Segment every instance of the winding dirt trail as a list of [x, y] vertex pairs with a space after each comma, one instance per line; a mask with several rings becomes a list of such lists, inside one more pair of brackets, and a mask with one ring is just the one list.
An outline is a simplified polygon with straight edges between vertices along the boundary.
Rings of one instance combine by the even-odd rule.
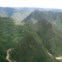
[[[11, 48], [7, 50], [6, 60], [9, 62], [15, 62], [17, 61], [13, 61], [9, 58], [11, 58], [10, 52], [13, 51], [14, 48]], [[57, 56], [59, 57], [55, 57], [56, 60], [62, 61], [62, 56]], [[48, 54], [51, 58], [52, 57], [54, 56], [52, 54], [48, 52]]]
[[62, 56], [58, 56], [60, 57], [55, 57], [56, 59], [62, 61]]
[[[56, 60], [62, 61], [62, 56], [57, 56], [59, 57], [55, 57]], [[52, 54], [48, 52], [48, 54], [51, 58], [52, 57], [54, 56]]]
[[17, 61], [13, 61], [9, 58], [11, 58], [10, 52], [13, 51], [14, 48], [11, 48], [7, 50], [6, 60], [9, 62], [15, 62]]
[[12, 50], [13, 49], [8, 49], [7, 52], [6, 59], [8, 62], [12, 62], [12, 60], [10, 60], [11, 56], [10, 53]]

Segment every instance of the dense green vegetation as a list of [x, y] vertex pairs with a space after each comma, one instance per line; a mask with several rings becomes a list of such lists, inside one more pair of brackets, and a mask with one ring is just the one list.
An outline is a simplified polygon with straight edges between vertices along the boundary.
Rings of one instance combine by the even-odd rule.
[[[15, 48], [13, 49], [15, 50], [11, 51], [11, 61], [12, 59], [15, 60], [17, 62], [60, 62], [55, 59], [56, 56], [61, 56], [62, 54], [62, 38], [61, 34], [62, 34], [61, 30], [58, 28], [62, 25], [60, 24], [58, 24], [54, 25], [53, 22], [49, 21], [52, 19], [49, 19], [45, 16], [43, 15], [47, 14], [46, 10], [45, 12], [39, 11], [34, 11], [34, 12], [25, 19], [24, 19], [22, 23], [24, 22], [26, 24], [22, 25], [21, 24], [19, 25], [15, 25], [14, 20], [9, 17], [0, 17], [0, 62], [7, 62], [6, 57], [7, 50], [11, 48]], [[52, 58], [48, 53], [48, 52], [52, 54]], [[35, 23], [33, 23], [33, 21], [38, 21]], [[54, 18], [53, 20], [55, 21]], [[31, 22], [28, 22], [29, 21]]]

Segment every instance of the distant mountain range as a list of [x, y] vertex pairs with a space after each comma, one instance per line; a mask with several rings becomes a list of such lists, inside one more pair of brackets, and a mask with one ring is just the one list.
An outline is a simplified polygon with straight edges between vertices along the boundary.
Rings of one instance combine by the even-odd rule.
[[[61, 23], [62, 23], [62, 9], [53, 9], [51, 8], [50, 10], [49, 8], [27, 8], [27, 7], [22, 7], [21, 9], [20, 7], [14, 7], [14, 8], [10, 8], [10, 7], [0, 7], [0, 17], [9, 17], [15, 20], [16, 24], [20, 24], [21, 22], [25, 22], [25, 23], [32, 23], [32, 22], [34, 23], [40, 20], [45, 19], [48, 20], [50, 23], [58, 25], [57, 27], [61, 26]], [[59, 20], [59, 21], [58, 20]], [[59, 23], [58, 23], [59, 22]]]
[[28, 23], [27, 22], [29, 23], [38, 21], [42, 19], [49, 19], [47, 20], [53, 24], [59, 25], [57, 27], [61, 26], [62, 22], [62, 9], [58, 9], [48, 8], [33, 8], [21, 7], [23, 8], [17, 7], [12, 8], [8, 7], [0, 7], [0, 17], [9, 17], [13, 19], [14, 19], [17, 24], [21, 23], [21, 21], [24, 22]]
[[23, 8], [18, 7], [14, 8], [16, 7], [12, 8], [8, 7], [0, 7], [0, 13], [3, 12], [7, 14], [9, 16], [10, 16], [17, 11], [29, 11], [34, 10], [47, 11], [51, 11], [58, 12], [62, 12], [62, 9], [58, 9], [48, 8], [31, 8], [21, 7]]

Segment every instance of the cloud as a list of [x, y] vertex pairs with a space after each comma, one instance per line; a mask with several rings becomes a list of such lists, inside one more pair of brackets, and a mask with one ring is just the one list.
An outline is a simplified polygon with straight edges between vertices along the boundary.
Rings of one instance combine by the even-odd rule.
[[55, 8], [62, 9], [62, 2], [61, 4], [62, 0], [0, 0], [0, 7], [34, 7], [47, 8]]

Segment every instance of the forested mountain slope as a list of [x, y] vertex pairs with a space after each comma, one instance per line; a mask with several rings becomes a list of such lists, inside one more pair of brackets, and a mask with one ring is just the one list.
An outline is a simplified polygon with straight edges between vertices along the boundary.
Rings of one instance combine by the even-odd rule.
[[43, 42], [38, 34], [32, 30], [29, 26], [30, 25], [24, 26], [17, 26], [19, 25], [16, 26], [11, 18], [1, 18], [0, 16], [0, 47], [1, 51], [0, 49], [1, 55], [0, 53], [1, 60], [0, 61], [2, 62], [6, 62], [6, 58], [5, 60], [6, 56], [6, 53], [8, 49], [12, 48], [16, 49], [10, 54], [12, 55], [11, 58], [18, 62], [22, 61], [23, 62], [31, 62], [29, 61], [35, 62], [39, 62], [37, 61], [42, 62], [40, 61], [45, 62], [57, 62], [55, 58], [54, 60], [54, 57], [51, 57], [49, 56], [47, 51], [48, 51], [46, 47], [44, 46]]
[[[17, 12], [17, 8], [16, 11], [13, 12], [12, 10], [12, 13], [10, 16], [8, 16], [9, 12], [7, 15], [8, 17], [4, 16], [5, 17], [0, 17], [0, 55], [1, 59], [0, 57], [0, 62], [7, 62], [6, 58], [7, 50], [13, 48], [14, 48], [14, 50], [10, 52], [11, 58], [11, 60], [15, 60], [17, 62], [60, 62], [56, 60], [56, 57], [62, 56], [62, 28], [61, 30], [62, 24], [62, 12], [56, 11], [49, 11], [43, 10], [45, 11], [38, 9], [34, 10], [34, 9], [30, 11], [29, 8], [27, 12], [27, 9], [23, 10], [25, 9], [21, 10], [23, 9], [18, 9], [18, 10]], [[15, 24], [16, 20], [19, 24]], [[10, 9], [8, 11], [8, 7], [7, 10], [8, 12]], [[19, 23], [18, 20], [18, 18], [19, 19]], [[15, 16], [14, 18], [12, 17]], [[13, 10], [15, 9], [11, 9]], [[7, 13], [6, 11], [5, 13]], [[17, 15], [14, 15], [15, 14]], [[19, 15], [19, 18], [18, 17]]]

